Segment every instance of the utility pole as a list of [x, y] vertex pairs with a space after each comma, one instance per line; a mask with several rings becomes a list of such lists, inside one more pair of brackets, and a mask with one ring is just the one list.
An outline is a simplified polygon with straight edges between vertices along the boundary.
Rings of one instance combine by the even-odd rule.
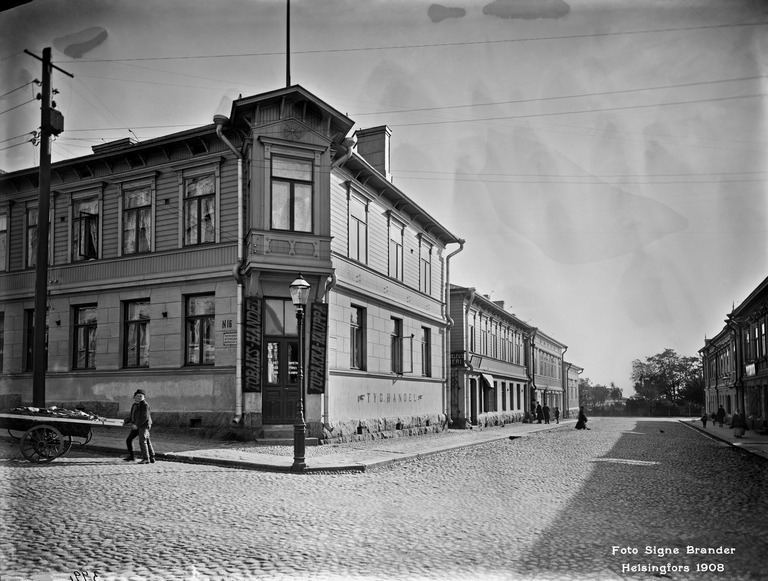
[[51, 47], [43, 49], [43, 59], [25, 50], [26, 53], [43, 62], [42, 78], [42, 92], [37, 96], [41, 101], [41, 120], [39, 181], [36, 261], [33, 348], [33, 407], [46, 407], [46, 392], [45, 387], [47, 362], [46, 343], [48, 262], [49, 215], [50, 205], [50, 167], [51, 161], [50, 136], [60, 134], [63, 130], [63, 115], [52, 106], [51, 93], [51, 80], [52, 68], [56, 68], [73, 78], [71, 74], [51, 65]]
[[286, 87], [290, 87], [291, 83], [290, 60], [290, 0], [287, 0], [286, 27]]

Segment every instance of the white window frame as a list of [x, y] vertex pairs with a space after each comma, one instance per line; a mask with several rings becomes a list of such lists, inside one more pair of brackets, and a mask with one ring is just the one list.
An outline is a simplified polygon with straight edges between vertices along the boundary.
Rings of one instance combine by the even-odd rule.
[[[139, 254], [147, 254], [138, 252], [128, 253], [124, 253], [123, 248], [124, 224], [123, 220], [124, 208], [124, 196], [127, 191], [148, 187], [150, 188], [150, 226], [151, 230], [150, 237], [150, 246], [149, 253], [155, 252], [156, 228], [157, 172], [153, 172], [152, 176], [140, 177], [119, 183], [118, 208], [118, 256], [131, 256]], [[181, 219], [183, 220], [183, 206], [180, 210]]]

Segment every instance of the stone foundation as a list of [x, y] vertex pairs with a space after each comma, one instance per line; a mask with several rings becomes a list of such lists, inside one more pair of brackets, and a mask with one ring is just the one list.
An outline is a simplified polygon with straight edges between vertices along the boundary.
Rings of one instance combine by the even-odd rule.
[[412, 436], [430, 433], [439, 433], [447, 428], [447, 419], [444, 413], [418, 416], [382, 418], [373, 418], [358, 420], [336, 421], [324, 426], [322, 432], [322, 440], [324, 444], [384, 439], [406, 436]]
[[516, 412], [507, 411], [503, 412], [488, 412], [479, 415], [475, 425], [471, 425], [467, 420], [464, 425], [451, 425], [452, 428], [459, 429], [467, 428], [468, 429], [482, 429], [501, 426], [518, 422], [523, 422], [525, 416], [525, 412]]

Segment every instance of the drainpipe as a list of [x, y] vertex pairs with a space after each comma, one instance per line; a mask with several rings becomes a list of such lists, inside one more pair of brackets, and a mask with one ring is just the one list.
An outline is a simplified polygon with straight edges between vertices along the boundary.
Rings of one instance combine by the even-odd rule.
[[[323, 395], [323, 427], [330, 432], [333, 429], [329, 422], [329, 400], [328, 389], [326, 388]], [[337, 278], [335, 274], [335, 269], [331, 271], [331, 275], [327, 278], [324, 292], [323, 301], [326, 303], [329, 292], [337, 285]], [[329, 375], [329, 370], [326, 370], [326, 374]], [[350, 152], [351, 154], [351, 147]]]
[[237, 194], [238, 220], [237, 243], [237, 259], [233, 267], [233, 275], [237, 283], [236, 308], [236, 328], [237, 332], [235, 388], [236, 392], [234, 417], [231, 423], [240, 424], [242, 420], [243, 410], [242, 362], [244, 346], [243, 300], [243, 280], [241, 270], [243, 263], [244, 220], [243, 163], [243, 156], [223, 134], [223, 126], [229, 123], [229, 119], [222, 115], [215, 115], [213, 120], [216, 125], [216, 133], [219, 138], [232, 152], [236, 156], [238, 165]]
[[564, 408], [564, 402], [566, 397], [567, 389], [567, 371], [564, 367], [565, 361], [565, 354], [569, 348], [566, 345], [561, 356], [561, 375], [562, 373], [561, 381], [561, 385], [563, 389], [563, 394], [561, 404]]
[[443, 395], [443, 408], [445, 416], [445, 426], [450, 420], [450, 375], [451, 371], [450, 360], [451, 347], [450, 340], [450, 332], [455, 323], [450, 314], [450, 259], [457, 254], [462, 251], [465, 243], [465, 239], [457, 239], [455, 242], [459, 244], [459, 248], [447, 256], [446, 261], [446, 279], [445, 302], [446, 316], [445, 339], [443, 369], [445, 380]]
[[344, 153], [338, 158], [334, 160], [331, 164], [331, 170], [341, 166], [344, 163], [350, 158], [353, 152], [353, 148], [356, 142], [353, 138], [345, 138], [340, 146], [344, 149]]

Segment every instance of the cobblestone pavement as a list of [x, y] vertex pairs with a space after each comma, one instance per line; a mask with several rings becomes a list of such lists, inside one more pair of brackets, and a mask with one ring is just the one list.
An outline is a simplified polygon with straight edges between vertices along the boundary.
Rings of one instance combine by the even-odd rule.
[[[80, 579], [85, 571], [103, 580], [390, 579], [518, 579], [522, 580], [705, 579], [764, 580], [768, 569], [768, 461], [712, 439], [677, 421], [593, 418], [590, 432], [564, 428], [458, 449], [371, 472], [298, 474], [251, 471], [171, 462], [137, 465], [74, 450], [51, 464], [35, 465], [19, 460], [17, 450], [5, 440], [0, 445], [0, 581]], [[688, 554], [689, 547], [719, 554]]]

